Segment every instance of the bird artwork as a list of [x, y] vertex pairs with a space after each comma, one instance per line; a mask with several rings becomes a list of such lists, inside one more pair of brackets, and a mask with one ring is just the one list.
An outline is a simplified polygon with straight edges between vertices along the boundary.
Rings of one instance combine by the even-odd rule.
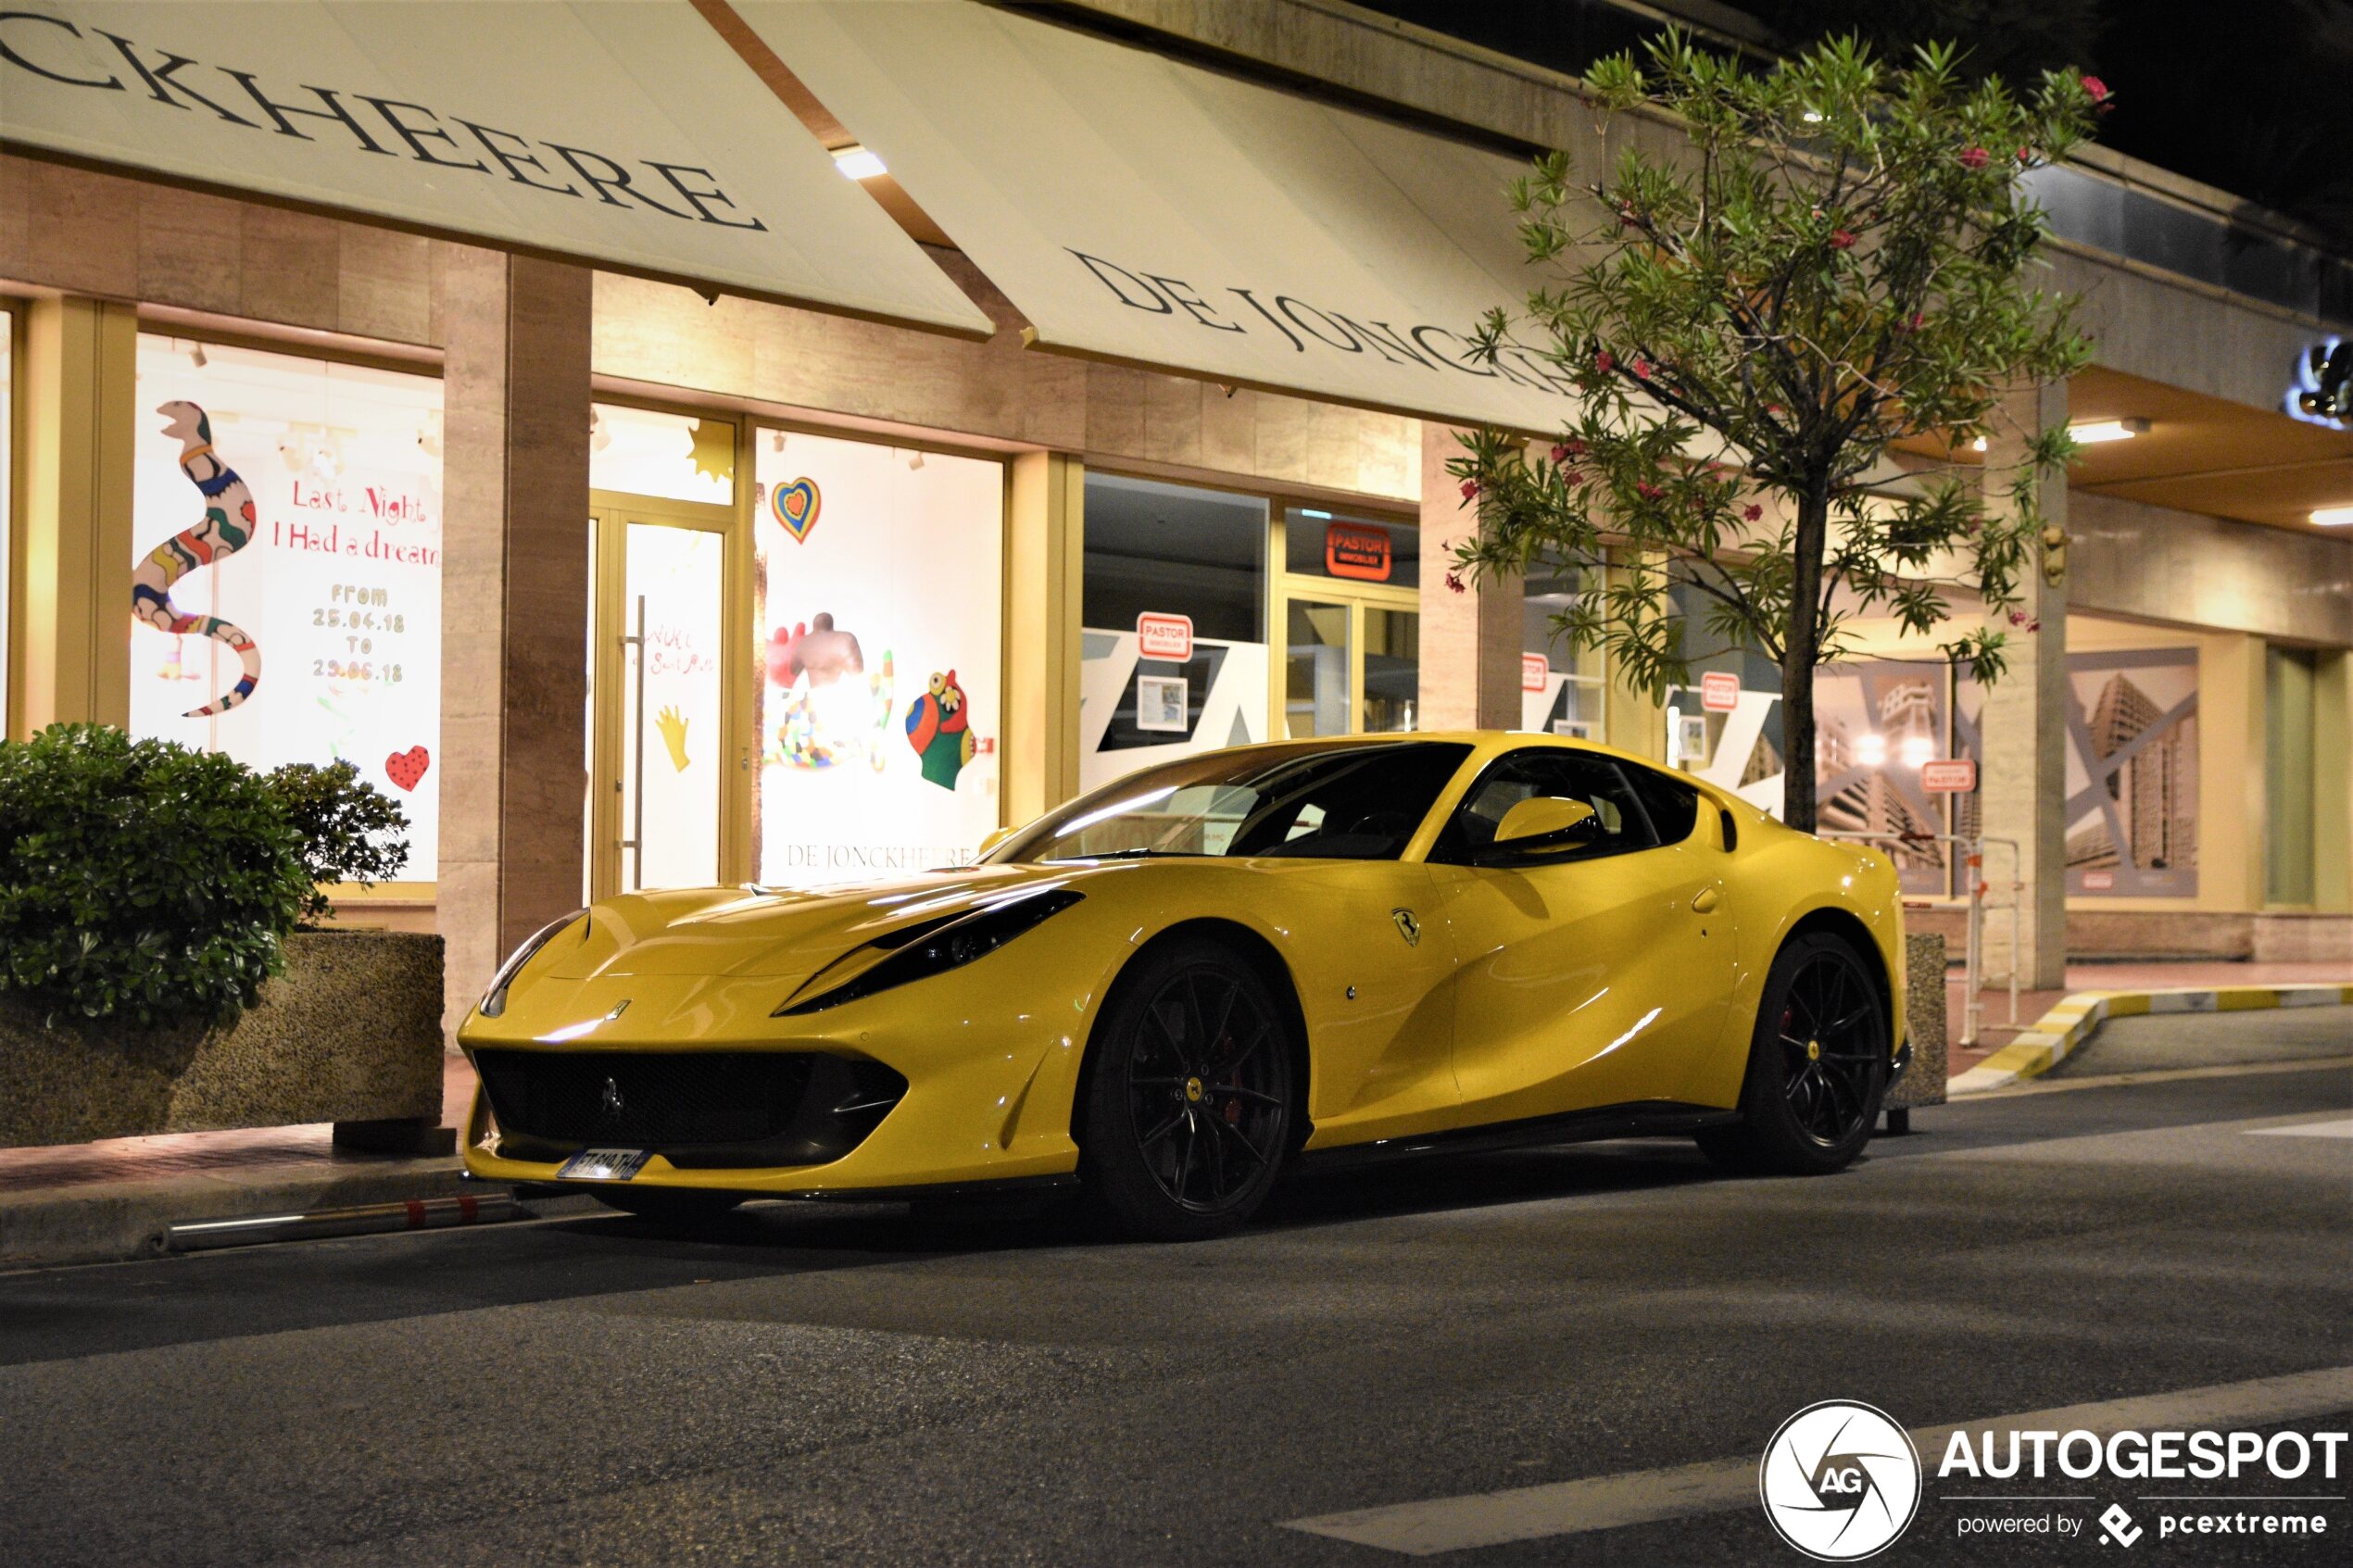
[[928, 782], [952, 791], [962, 769], [975, 758], [977, 741], [971, 732], [968, 701], [952, 670], [932, 673], [926, 691], [910, 705], [906, 724], [909, 742], [918, 755], [923, 776]]

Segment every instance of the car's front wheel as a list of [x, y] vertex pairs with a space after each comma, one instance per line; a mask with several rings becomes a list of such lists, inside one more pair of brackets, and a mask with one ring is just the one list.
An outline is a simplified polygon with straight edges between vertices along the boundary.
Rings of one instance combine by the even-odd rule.
[[1826, 1174], [1848, 1165], [1869, 1141], [1886, 1085], [1891, 1055], [1887, 1010], [1874, 977], [1851, 944], [1834, 935], [1812, 933], [1787, 944], [1777, 958], [1764, 985], [1743, 1090], [1740, 1123], [1698, 1134], [1701, 1148], [1716, 1162], [1734, 1169], [1797, 1174]]
[[1212, 940], [1176, 940], [1146, 952], [1126, 975], [1096, 1032], [1087, 1089], [1077, 1119], [1083, 1177], [1090, 1201], [1127, 1235], [1149, 1239], [1189, 1240], [1216, 1236], [1246, 1222], [1270, 1191], [1290, 1146], [1293, 1115], [1291, 1059], [1282, 1015], [1266, 984], [1232, 952]]

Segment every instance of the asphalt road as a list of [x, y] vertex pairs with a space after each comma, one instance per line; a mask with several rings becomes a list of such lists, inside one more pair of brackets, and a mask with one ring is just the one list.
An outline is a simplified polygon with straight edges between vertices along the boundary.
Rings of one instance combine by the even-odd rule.
[[[2353, 1366], [2353, 1137], [2311, 1134], [2353, 1120], [2353, 1009], [2117, 1023], [2051, 1085], [1915, 1114], [1912, 1136], [1881, 1140], [1851, 1173], [1818, 1181], [1723, 1179], [1675, 1142], [1528, 1151], [1292, 1184], [1261, 1224], [1216, 1244], [1157, 1248], [1098, 1242], [1059, 1214], [918, 1220], [900, 1209], [765, 1205], [684, 1236], [623, 1218], [573, 1216], [472, 1232], [295, 1244], [171, 1261], [0, 1275], [0, 1564], [1056, 1563], [1404, 1563], [1413, 1558], [1286, 1522], [1470, 1494], [1508, 1493], [1439, 1511], [1476, 1537], [1441, 1563], [1801, 1564], [1756, 1505], [1753, 1469], [1768, 1438], [1793, 1411], [1828, 1398], [1869, 1400], [1912, 1429], [2321, 1372], [2326, 1387], [2296, 1420], [2266, 1419], [2262, 1383], [2234, 1425], [2343, 1431], [2353, 1402], [2329, 1394]], [[2347, 1479], [2170, 1486], [2171, 1494], [2322, 1496], [2322, 1502], [2227, 1504], [2255, 1516], [2296, 1507], [2326, 1518], [2327, 1537], [2158, 1538], [2152, 1483], [2102, 1479], [2045, 1486], [2067, 1503], [1964, 1502], [1932, 1453], [1918, 1519], [1880, 1562], [2041, 1563], [2118, 1558], [2091, 1522], [2112, 1500], [2137, 1515], [2135, 1562], [2344, 1563]], [[1960, 1535], [1960, 1521], [2001, 1514], [2073, 1520], [2082, 1537]], [[1647, 1473], [1711, 1462], [1730, 1500], [1709, 1504]], [[2192, 1077], [2169, 1072], [2202, 1037], [2230, 1062]]]

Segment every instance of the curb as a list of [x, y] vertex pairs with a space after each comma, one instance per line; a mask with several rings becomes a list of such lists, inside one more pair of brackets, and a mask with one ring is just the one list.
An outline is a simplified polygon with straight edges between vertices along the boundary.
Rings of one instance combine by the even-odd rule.
[[2353, 1004], [2353, 985], [2315, 985], [2082, 992], [2067, 996], [2029, 1030], [1948, 1084], [1948, 1094], [1955, 1098], [1982, 1094], [2042, 1075], [2081, 1047], [2108, 1018], [2152, 1014], [2231, 1011]]
[[139, 1260], [164, 1256], [166, 1227], [178, 1223], [456, 1197], [463, 1190], [459, 1160], [453, 1157], [373, 1161], [332, 1171], [277, 1168], [245, 1174], [207, 1173], [126, 1182], [102, 1182], [0, 1194], [0, 1270]]

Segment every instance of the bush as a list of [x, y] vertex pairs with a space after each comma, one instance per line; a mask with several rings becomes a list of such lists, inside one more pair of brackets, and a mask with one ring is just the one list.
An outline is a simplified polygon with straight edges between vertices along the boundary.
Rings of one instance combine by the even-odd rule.
[[297, 917], [306, 923], [323, 920], [333, 912], [332, 901], [321, 888], [327, 884], [354, 884], [369, 888], [397, 874], [408, 859], [407, 819], [399, 804], [359, 778], [355, 765], [340, 760], [325, 768], [299, 763], [283, 765], [267, 775], [267, 784], [302, 842], [300, 856], [311, 884]]
[[151, 1024], [226, 1019], [255, 999], [262, 982], [283, 967], [282, 945], [308, 891], [298, 836], [264, 779], [231, 759], [91, 724], [54, 725], [25, 743], [0, 743], [0, 991], [21, 995], [57, 1012]]

